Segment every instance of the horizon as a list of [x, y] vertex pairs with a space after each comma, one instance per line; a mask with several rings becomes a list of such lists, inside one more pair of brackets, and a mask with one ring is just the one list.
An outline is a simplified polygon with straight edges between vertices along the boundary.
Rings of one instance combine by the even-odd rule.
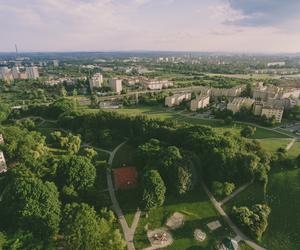
[[263, 1], [251, 0], [246, 2], [242, 0], [204, 0], [200, 2], [196, 0], [89, 0], [29, 0], [25, 2], [14, 0], [0, 0], [0, 22], [5, 23], [10, 19], [9, 25], [4, 25], [2, 31], [3, 37], [0, 43], [0, 52], [13, 52], [16, 43], [20, 51], [33, 52], [73, 52], [86, 51], [90, 52], [107, 51], [179, 51], [219, 53], [271, 54], [300, 53], [300, 32], [297, 28], [300, 23], [298, 15], [300, 8], [300, 2], [296, 0], [283, 1], [279, 0], [267, 0]]

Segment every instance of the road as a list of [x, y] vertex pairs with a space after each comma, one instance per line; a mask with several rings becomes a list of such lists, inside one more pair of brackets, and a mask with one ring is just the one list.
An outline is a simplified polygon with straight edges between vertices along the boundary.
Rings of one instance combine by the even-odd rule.
[[249, 238], [236, 226], [225, 212], [221, 206], [222, 205], [218, 202], [217, 201], [208, 189], [202, 180], [202, 182], [201, 183], [205, 191], [215, 208], [224, 219], [231, 228], [236, 234], [237, 235], [236, 238], [243, 241], [249, 246], [255, 250], [266, 250], [266, 249], [260, 246], [253, 241]]

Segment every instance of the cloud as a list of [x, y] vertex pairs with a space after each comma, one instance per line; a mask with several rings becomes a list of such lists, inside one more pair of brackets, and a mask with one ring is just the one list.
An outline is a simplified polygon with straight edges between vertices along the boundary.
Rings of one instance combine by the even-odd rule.
[[229, 23], [244, 26], [270, 26], [274, 25], [281, 26], [291, 21], [299, 18], [300, 6], [300, 0], [226, 0], [226, 2], [232, 10], [237, 12], [241, 14], [243, 18], [236, 20], [227, 20], [228, 25]]

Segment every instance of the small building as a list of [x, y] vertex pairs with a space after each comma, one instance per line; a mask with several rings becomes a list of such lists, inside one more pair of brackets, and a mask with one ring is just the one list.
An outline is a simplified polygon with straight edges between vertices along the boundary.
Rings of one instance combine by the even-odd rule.
[[199, 96], [195, 99], [191, 101], [190, 108], [193, 111], [195, 111], [201, 108], [204, 108], [208, 106], [209, 105], [210, 97], [207, 95], [203, 96]]
[[112, 90], [113, 91], [119, 94], [121, 93], [122, 89], [122, 79], [115, 78], [111, 78], [110, 80], [109, 78], [109, 86]]
[[2, 151], [0, 151], [0, 174], [3, 173], [7, 172], [7, 167], [4, 155]]
[[184, 93], [180, 94], [176, 94], [172, 96], [169, 96], [165, 98], [165, 106], [170, 107], [172, 107], [180, 105], [181, 102], [185, 100], [190, 100], [191, 98], [191, 93]]
[[242, 107], [244, 107], [250, 109], [254, 103], [255, 101], [255, 100], [250, 98], [246, 98], [238, 97], [239, 98], [234, 98], [232, 101], [227, 104], [227, 109], [232, 111], [233, 113], [234, 114], [240, 111]]
[[138, 183], [137, 180], [138, 177], [138, 173], [135, 167], [121, 167], [113, 170], [114, 176], [115, 188], [118, 189], [127, 189], [134, 188], [136, 187]]

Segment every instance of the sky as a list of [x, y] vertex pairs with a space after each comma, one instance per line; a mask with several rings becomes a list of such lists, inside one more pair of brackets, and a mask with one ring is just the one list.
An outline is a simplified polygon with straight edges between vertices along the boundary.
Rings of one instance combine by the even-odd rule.
[[251, 53], [256, 52], [267, 53], [300, 52], [300, 0], [0, 0], [0, 21], [1, 25], [0, 40], [0, 52], [14, 51], [14, 44], [17, 44], [20, 51], [112, 51], [145, 50], [166, 51], [198, 51]]

